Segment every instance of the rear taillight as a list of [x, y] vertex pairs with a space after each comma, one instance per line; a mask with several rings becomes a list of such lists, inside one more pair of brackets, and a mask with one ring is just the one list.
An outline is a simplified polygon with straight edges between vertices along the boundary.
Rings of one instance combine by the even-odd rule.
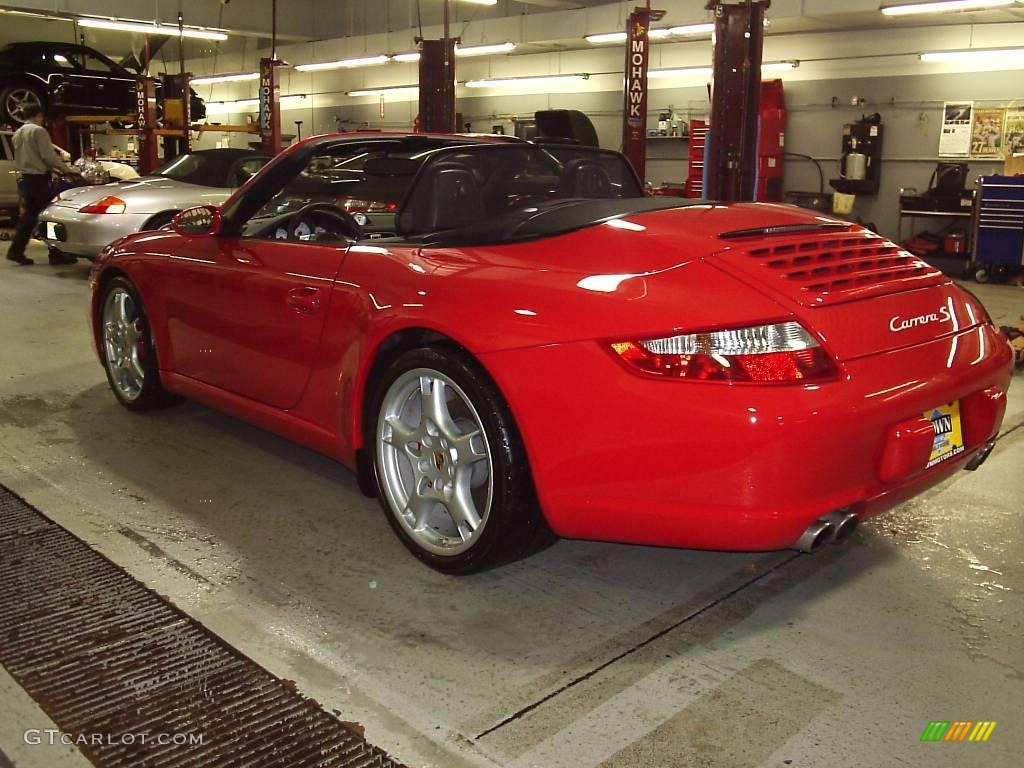
[[126, 209], [126, 203], [121, 199], [114, 196], [108, 196], [89, 204], [79, 209], [79, 212], [93, 214], [117, 214], [124, 213]]
[[836, 364], [827, 352], [798, 322], [791, 322], [681, 335], [649, 340], [616, 342], [611, 345], [618, 357], [632, 368], [648, 375], [672, 379], [727, 382], [801, 382], [819, 380], [835, 376], [838, 371]]
[[398, 203], [387, 201], [374, 201], [355, 198], [341, 197], [336, 199], [335, 204], [342, 210], [349, 213], [385, 213], [398, 211]]

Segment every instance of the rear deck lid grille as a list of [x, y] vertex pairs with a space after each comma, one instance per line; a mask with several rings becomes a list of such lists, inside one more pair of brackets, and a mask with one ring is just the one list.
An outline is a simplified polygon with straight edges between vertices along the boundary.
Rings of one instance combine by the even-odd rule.
[[761, 237], [747, 245], [736, 242], [733, 248], [719, 253], [731, 265], [738, 266], [747, 274], [807, 306], [820, 306], [840, 303], [944, 283], [948, 280], [940, 271], [893, 243], [871, 232], [851, 226], [847, 231], [779, 238]]

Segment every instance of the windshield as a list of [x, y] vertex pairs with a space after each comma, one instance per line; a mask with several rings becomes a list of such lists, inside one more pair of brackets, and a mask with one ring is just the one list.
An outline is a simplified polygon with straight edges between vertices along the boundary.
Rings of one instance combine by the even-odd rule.
[[205, 150], [181, 155], [157, 170], [155, 175], [186, 183], [209, 187], [228, 188], [239, 186], [260, 168], [270, 158], [243, 150], [227, 149], [223, 150]]
[[434, 151], [421, 170], [399, 214], [398, 227], [403, 234], [422, 234], [460, 228], [515, 212], [529, 211], [553, 203], [604, 199], [641, 198], [644, 194], [624, 156], [610, 151], [579, 147], [558, 148], [559, 158], [552, 151], [528, 144], [488, 144]]
[[296, 211], [310, 204], [320, 202], [331, 203], [341, 210], [354, 214], [395, 214], [422, 161], [422, 148], [413, 148], [399, 142], [368, 143], [331, 145], [312, 156], [304, 168], [283, 186], [281, 190], [257, 211], [254, 217], [258, 219]]

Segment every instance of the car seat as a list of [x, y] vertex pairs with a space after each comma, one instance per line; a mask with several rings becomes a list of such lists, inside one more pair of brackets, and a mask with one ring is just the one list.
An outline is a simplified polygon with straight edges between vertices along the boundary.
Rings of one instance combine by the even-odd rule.
[[457, 228], [483, 220], [485, 213], [483, 199], [476, 176], [462, 163], [446, 161], [427, 168], [400, 213], [397, 222], [398, 231], [403, 234], [419, 234]]
[[598, 163], [592, 160], [584, 158], [571, 161], [565, 165], [562, 175], [559, 190], [561, 197], [572, 198], [604, 199], [615, 197], [611, 179], [607, 171]]

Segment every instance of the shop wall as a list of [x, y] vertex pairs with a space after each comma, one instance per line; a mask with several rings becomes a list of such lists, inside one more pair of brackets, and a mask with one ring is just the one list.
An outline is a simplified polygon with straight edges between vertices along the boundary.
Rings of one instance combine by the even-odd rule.
[[[1024, 102], [1024, 70], [963, 72], [954, 65], [924, 64], [916, 54], [922, 50], [1014, 45], [1024, 38], [1024, 22], [985, 25], [933, 26], [768, 35], [765, 44], [765, 61], [799, 59], [799, 67], [784, 74], [789, 116], [787, 150], [819, 158], [826, 181], [837, 176], [842, 126], [866, 113], [880, 112], [885, 126], [884, 168], [879, 196], [859, 200], [854, 214], [895, 236], [900, 187], [926, 188], [937, 158], [942, 101], [970, 99], [989, 106]], [[595, 124], [602, 146], [620, 148], [623, 48], [611, 46], [457, 60], [457, 79], [589, 72], [590, 79], [564, 87], [537, 89], [526, 85], [515, 93], [458, 86], [457, 108], [473, 131], [489, 132], [494, 125], [503, 125], [508, 133], [513, 117], [529, 117], [537, 109], [566, 108], [587, 112]], [[409, 130], [417, 113], [417, 101], [402, 94], [380, 97], [349, 97], [348, 90], [417, 83], [417, 65], [391, 63], [377, 67], [309, 73], [282, 71], [281, 93], [306, 95], [300, 107], [282, 110], [282, 133], [296, 134], [295, 121], [302, 121], [301, 135], [362, 128]], [[497, 19], [467, 29], [468, 43], [535, 39], [546, 32], [537, 26], [575, 23], [575, 34], [616, 28], [621, 9], [604, 6], [582, 12], [550, 13], [516, 19]], [[397, 32], [281, 46], [278, 53], [289, 62], [298, 63], [414, 49], [411, 29]], [[708, 107], [705, 77], [679, 81], [650, 81], [649, 126], [655, 126], [658, 113], [672, 108], [684, 117], [705, 117]], [[685, 142], [650, 142], [647, 179], [655, 184], [685, 180]], [[652, 67], [707, 66], [711, 56], [710, 40], [653, 45]], [[247, 53], [190, 61], [189, 69], [198, 74], [256, 70], [261, 52], [250, 49]], [[819, 178], [813, 164], [792, 158], [786, 164], [786, 190], [817, 190]], [[229, 101], [256, 96], [255, 83], [227, 83], [196, 88], [207, 101]], [[196, 147], [212, 147], [218, 141], [243, 147], [253, 136], [210, 132], [198, 139]], [[211, 115], [210, 121], [240, 124], [255, 114], [251, 109], [243, 113]], [[996, 163], [971, 163], [971, 175], [996, 171]], [[801, 12], [787, 0], [772, 6], [772, 14]], [[847, 106], [854, 96], [864, 99], [862, 106]]]

